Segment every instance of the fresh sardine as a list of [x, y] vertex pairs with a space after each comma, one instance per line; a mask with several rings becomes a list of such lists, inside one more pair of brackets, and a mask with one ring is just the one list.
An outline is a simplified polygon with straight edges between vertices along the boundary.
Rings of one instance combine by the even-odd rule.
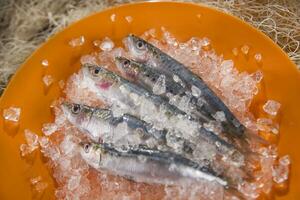
[[[117, 117], [113, 116], [112, 110], [107, 109], [90, 107], [91, 106], [77, 104], [73, 103], [65, 102], [62, 104], [62, 108], [68, 120], [75, 126], [84, 132], [88, 134], [91, 139], [96, 142], [102, 140], [100, 141], [104, 141], [108, 138], [115, 137], [126, 132], [122, 129], [117, 131], [117, 126], [123, 123], [125, 124], [127, 129], [129, 129], [127, 135], [123, 135], [122, 140], [128, 140], [131, 135], [135, 134], [145, 141], [149, 138], [154, 138], [151, 141], [151, 145], [160, 145], [158, 149], [173, 149], [178, 153], [190, 154], [188, 156], [190, 157], [193, 152], [193, 148], [191, 143], [183, 138], [176, 137], [176, 133], [172, 133], [172, 132], [166, 129], [159, 130], [154, 127], [150, 124], [132, 115], [128, 114], [124, 114]], [[121, 133], [117, 132], [121, 131]], [[137, 142], [134, 144], [138, 144]]]
[[[119, 68], [123, 75], [132, 80], [143, 87], [163, 97], [167, 101], [171, 104], [174, 105], [185, 112], [190, 115], [194, 118], [199, 120], [203, 123], [208, 122], [215, 119], [208, 115], [203, 115], [202, 109], [203, 103], [198, 101], [197, 94], [194, 96], [192, 92], [182, 81], [174, 79], [173, 77], [163, 75], [158, 69], [149, 67], [143, 63], [137, 62], [133, 60], [122, 57], [115, 57], [117, 67]], [[163, 83], [160, 83], [160, 80], [163, 80]]]
[[105, 143], [100, 144], [92, 143], [81, 143], [81, 154], [83, 159], [91, 166], [96, 169], [103, 171], [139, 182], [173, 185], [187, 184], [196, 181], [214, 181], [224, 186], [228, 186], [227, 181], [215, 176], [215, 172], [211, 169], [205, 166], [201, 166], [194, 162], [179, 155], [170, 152], [155, 150], [139, 146], [125, 146], [117, 147], [111, 144]]
[[[136, 135], [146, 139], [150, 137], [154, 138], [157, 142], [157, 144], [165, 143], [166, 138], [166, 130], [161, 130], [155, 129], [152, 125], [129, 114], [124, 114], [115, 118], [111, 110], [102, 108], [96, 108], [85, 105], [76, 104], [74, 103], [65, 102], [62, 104], [62, 108], [68, 120], [75, 126], [84, 132], [88, 134], [91, 139], [95, 141], [105, 141], [114, 137], [118, 139], [127, 140], [132, 135], [136, 133]], [[128, 135], [122, 135], [125, 133], [125, 129], [117, 130], [118, 125], [120, 125], [125, 123], [126, 127], [121, 127], [128, 129]]]
[[130, 34], [126, 40], [128, 47], [129, 51], [138, 58], [142, 58], [143, 61], [151, 60], [152, 66], [159, 70], [163, 73], [167, 75], [172, 76], [177, 75], [190, 89], [194, 87], [198, 88], [201, 92], [201, 98], [203, 98], [204, 102], [202, 109], [203, 114], [209, 116], [213, 117], [217, 112], [222, 111], [224, 112], [226, 120], [222, 122], [222, 126], [224, 130], [228, 133], [238, 137], [245, 136], [246, 127], [237, 119], [229, 109], [222, 101], [205, 83], [201, 78], [194, 74], [185, 66], [179, 62], [156, 47], [142, 39], [134, 35]]

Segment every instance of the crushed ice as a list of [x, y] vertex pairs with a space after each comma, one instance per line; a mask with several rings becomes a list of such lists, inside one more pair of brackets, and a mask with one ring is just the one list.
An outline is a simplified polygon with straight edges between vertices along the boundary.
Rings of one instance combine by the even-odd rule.
[[[49, 159], [48, 163], [53, 171], [53, 176], [58, 184], [55, 194], [58, 199], [93, 199], [107, 197], [118, 199], [196, 199], [200, 198], [223, 199], [226, 194], [223, 188], [217, 185], [204, 183], [191, 187], [165, 186], [165, 187], [135, 183], [122, 178], [109, 175], [104, 172], [98, 172], [88, 166], [81, 158], [79, 154], [78, 143], [85, 138], [84, 134], [67, 121], [57, 103], [53, 106], [55, 113], [55, 123], [45, 124], [42, 129], [45, 136], [39, 137], [30, 131], [26, 131], [25, 136], [27, 144], [21, 144], [21, 152], [24, 156], [30, 153], [40, 146], [42, 154]], [[265, 118], [255, 119], [249, 111], [250, 102], [258, 92], [258, 85], [263, 77], [262, 72], [258, 71], [252, 74], [244, 72], [241, 73], [235, 69], [233, 61], [224, 59], [216, 54], [210, 47], [211, 41], [206, 38], [192, 38], [186, 42], [180, 42], [163, 28], [163, 41], [156, 39], [155, 28], [145, 32], [142, 37], [183, 63], [195, 73], [200, 75], [226, 103], [243, 122], [254, 131], [259, 130], [279, 134], [279, 125], [271, 119]], [[64, 86], [67, 100], [73, 102], [96, 106], [106, 104], [110, 105], [114, 115], [119, 116], [123, 113], [129, 111], [142, 117], [143, 120], [151, 122], [158, 128], [166, 127], [178, 130], [175, 135], [167, 135], [167, 143], [174, 146], [179, 152], [182, 148], [182, 144], [173, 142], [174, 138], [181, 136], [183, 130], [186, 138], [194, 137], [193, 133], [198, 127], [179, 117], [169, 119], [148, 100], [138, 97], [124, 88], [113, 88], [117, 91], [104, 92], [96, 94], [90, 90], [91, 82], [85, 79], [82, 74], [78, 73], [70, 77]], [[277, 163], [277, 149], [270, 146], [270, 148], [261, 148], [257, 150], [261, 167], [255, 175], [257, 182], [250, 183], [246, 182], [239, 185], [239, 189], [247, 198], [256, 198], [261, 192], [268, 193], [272, 187], [272, 180], [277, 183], [285, 182], [289, 176], [290, 158], [286, 156], [279, 158]], [[94, 41], [94, 45], [98, 47], [103, 51], [81, 57], [81, 63], [99, 63], [110, 68], [114, 67], [113, 56], [120, 55], [134, 57], [121, 48], [114, 48], [114, 43], [108, 38], [101, 40]], [[200, 160], [215, 156], [215, 149], [204, 144], [194, 149], [193, 155], [195, 159]], [[280, 106], [270, 99], [263, 107], [264, 111], [273, 116], [277, 114]], [[120, 141], [127, 133], [127, 127], [121, 123], [115, 130], [115, 142]], [[154, 93], [159, 94], [164, 93], [166, 88], [164, 76], [160, 76], [155, 85]], [[3, 114], [4, 119], [19, 120], [17, 110], [10, 110]], [[173, 96], [171, 100], [179, 102], [181, 107], [186, 107], [189, 99]], [[123, 95], [128, 102], [115, 102], [113, 94]], [[221, 123], [224, 119], [224, 112], [216, 112], [214, 118]], [[72, 42], [71, 46], [81, 46], [84, 42], [84, 37]], [[245, 55], [249, 55], [250, 46], [243, 45], [240, 50]], [[201, 98], [201, 91], [191, 87], [193, 96]], [[236, 57], [240, 49], [234, 48], [232, 52]], [[110, 21], [115, 22], [116, 15], [112, 13]], [[147, 140], [148, 146], [156, 145], [153, 141]], [[175, 81], [180, 83], [179, 77], [173, 76]], [[131, 138], [134, 143], [141, 138]], [[135, 107], [127, 106], [126, 103], [132, 103]], [[40, 182], [38, 176], [33, 182]], [[213, 129], [215, 125], [207, 124]], [[231, 196], [232, 200], [238, 197]], [[256, 60], [260, 57], [256, 55]]]
[[10, 107], [3, 110], [3, 118], [6, 120], [14, 122], [18, 122], [20, 118], [21, 110], [21, 108], [15, 107]]
[[263, 106], [263, 110], [267, 113], [273, 116], [276, 116], [280, 108], [281, 104], [276, 101], [272, 100], [268, 100]]
[[28, 144], [21, 144], [20, 149], [22, 157], [23, 156], [25, 156], [31, 153], [39, 147], [38, 136], [39, 135], [37, 135], [31, 131], [27, 129], [25, 129], [24, 133], [25, 139], [27, 143]]
[[101, 42], [99, 45], [99, 48], [104, 51], [109, 51], [113, 49], [114, 45], [113, 41], [109, 38], [107, 37], [105, 37]]
[[53, 77], [50, 75], [46, 75], [44, 76], [43, 76], [42, 80], [45, 86], [47, 87], [51, 86], [54, 81]]
[[72, 47], [77, 47], [82, 46], [85, 42], [85, 37], [83, 36], [79, 36], [78, 38], [74, 38], [69, 41], [69, 45]]
[[43, 59], [45, 60], [42, 60], [41, 64], [43, 64], [41, 65], [45, 67], [49, 66], [49, 61], [47, 59]]

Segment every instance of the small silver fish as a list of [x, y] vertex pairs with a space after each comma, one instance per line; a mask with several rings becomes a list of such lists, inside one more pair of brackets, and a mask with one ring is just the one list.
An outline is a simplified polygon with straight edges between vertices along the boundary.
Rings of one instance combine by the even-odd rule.
[[[114, 131], [119, 124], [125, 123], [130, 132], [130, 133], [127, 137], [131, 134], [137, 134], [146, 140], [151, 137], [151, 138], [155, 138], [153, 142], [161, 147], [165, 145], [164, 149], [171, 149], [178, 144], [167, 144], [166, 136], [168, 139], [172, 139], [173, 143], [181, 144], [181, 149], [176, 149], [179, 153], [192, 154], [192, 149], [191, 144], [183, 138], [176, 137], [175, 134], [166, 129], [161, 130], [157, 129], [151, 124], [144, 121], [132, 115], [128, 114], [124, 114], [118, 117], [114, 117], [112, 111], [108, 109], [90, 107], [90, 106], [66, 102], [63, 102], [62, 106], [64, 113], [69, 121], [75, 126], [81, 130], [86, 133], [95, 141], [112, 136]], [[105, 126], [107, 131], [103, 132], [105, 130]]]
[[235, 137], [239, 137], [240, 138], [245, 136], [246, 129], [244, 125], [237, 119], [226, 105], [222, 101], [206, 84], [201, 78], [194, 74], [185, 66], [179, 62], [156, 47], [142, 39], [132, 34], [130, 34], [125, 41], [127, 43], [129, 51], [138, 59], [140, 58], [144, 61], [150, 60], [155, 63], [155, 68], [160, 70], [161, 72], [170, 76], [176, 75], [190, 87], [194, 86], [198, 88], [201, 92], [201, 97], [206, 101], [202, 109], [203, 114], [209, 116], [209, 115], [213, 116], [217, 112], [222, 110], [225, 114], [226, 120], [221, 122], [224, 129], [227, 133], [231, 134]]
[[129, 114], [124, 114], [115, 118], [112, 111], [108, 109], [90, 107], [90, 106], [72, 103], [66, 102], [62, 102], [62, 108], [67, 118], [73, 125], [77, 127], [81, 130], [89, 135], [94, 141], [98, 141], [101, 139], [113, 136], [116, 128], [120, 123], [125, 123], [131, 134], [138, 133], [145, 138], [153, 137], [158, 143], [165, 143], [166, 130], [161, 130], [155, 129], [152, 125]]
[[[110, 71], [100, 66], [93, 65], [89, 64], [85, 64], [83, 67], [83, 71], [84, 75], [88, 77], [94, 81], [94, 89], [102, 92], [109, 91], [112, 86], [125, 89], [129, 92], [134, 94], [138, 97], [142, 96], [148, 99], [152, 102], [158, 107], [160, 107], [165, 110], [166, 115], [185, 115], [185, 112], [181, 111], [175, 106], [171, 105], [158, 95], [155, 95], [149, 91], [137, 85]], [[118, 93], [112, 92], [111, 99], [119, 98]], [[129, 98], [125, 96], [118, 100], [124, 102], [129, 102]]]
[[98, 141], [102, 138], [106, 136], [111, 134], [112, 130], [112, 124], [108, 123], [107, 122], [113, 118], [111, 111], [106, 109], [102, 109], [96, 110], [84, 105], [68, 103], [69, 102], [64, 102], [62, 105], [62, 109], [65, 115], [70, 122], [78, 128], [84, 132], [88, 133], [88, 134], [94, 141]]
[[[118, 68], [122, 73], [124, 76], [134, 81], [138, 84], [146, 88], [151, 91], [152, 91], [155, 85], [161, 74], [162, 73], [154, 68], [150, 68], [145, 65], [142, 63], [137, 62], [131, 59], [128, 59], [124, 57], [115, 57], [115, 61]], [[169, 93], [175, 95], [177, 95], [184, 94], [186, 90], [185, 86], [179, 83], [174, 81], [173, 78], [167, 77], [165, 77], [165, 82], [166, 88], [165, 93]]]
[[[203, 103], [200, 104], [197, 99], [197, 97], [193, 96], [189, 88], [186, 87], [184, 83], [180, 82], [176, 82], [173, 77], [166, 76], [162, 75], [162, 74], [159, 70], [150, 67], [146, 65], [124, 57], [115, 57], [116, 64], [123, 74], [128, 78], [132, 79], [136, 83], [141, 86], [149, 90], [154, 92], [154, 89], [160, 77], [164, 76], [165, 82], [165, 92], [158, 94], [171, 104], [174, 105], [201, 122], [201, 123], [208, 122], [215, 119], [208, 115], [203, 115], [202, 111]], [[188, 106], [181, 106], [181, 101], [184, 97], [188, 102]], [[176, 96], [179, 100], [173, 101], [169, 99], [175, 99]]]
[[118, 175], [138, 182], [173, 185], [188, 184], [196, 181], [214, 181], [226, 187], [228, 186], [227, 181], [222, 178], [215, 176], [215, 172], [211, 169], [200, 165], [175, 153], [150, 149], [140, 146], [132, 147], [134, 146], [127, 146], [117, 147], [111, 144], [105, 143], [100, 144], [92, 143], [81, 143], [81, 148], [80, 152], [82, 157], [89, 165], [98, 170], [107, 172], [114, 175]]

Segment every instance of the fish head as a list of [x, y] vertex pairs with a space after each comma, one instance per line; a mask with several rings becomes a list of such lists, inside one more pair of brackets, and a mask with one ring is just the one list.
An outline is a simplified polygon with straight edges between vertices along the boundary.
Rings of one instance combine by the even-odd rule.
[[100, 89], [104, 90], [108, 89], [115, 84], [119, 82], [119, 77], [115, 74], [112, 72], [107, 70], [103, 67], [96, 65], [88, 64], [84, 64], [83, 69], [83, 75], [93, 80]]
[[121, 71], [122, 74], [128, 78], [135, 79], [136, 79], [137, 76], [141, 71], [142, 70], [139, 65], [135, 62], [131, 60], [124, 57], [115, 57], [115, 60], [117, 68]]
[[72, 124], [80, 127], [81, 126], [85, 123], [83, 122], [89, 121], [92, 115], [93, 111], [93, 109], [87, 106], [85, 106], [78, 104], [66, 102], [63, 102], [62, 105], [62, 109], [64, 113], [64, 114], [67, 118]]
[[80, 145], [80, 154], [83, 159], [90, 165], [94, 168], [98, 169], [101, 165], [102, 151], [101, 144], [98, 144], [90, 142], [82, 142], [78, 145]]
[[135, 58], [140, 58], [138, 59], [144, 58], [146, 57], [149, 49], [148, 50], [149, 46], [148, 43], [144, 40], [132, 34], [130, 34], [126, 37], [125, 42], [125, 44], [127, 47], [129, 51]]

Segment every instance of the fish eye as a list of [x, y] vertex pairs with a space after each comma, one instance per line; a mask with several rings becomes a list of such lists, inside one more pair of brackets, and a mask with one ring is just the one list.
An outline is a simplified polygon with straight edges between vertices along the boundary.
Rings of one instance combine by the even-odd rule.
[[95, 76], [99, 75], [101, 71], [102, 70], [98, 67], [94, 67], [96, 68], [92, 69], [92, 74]]
[[84, 143], [83, 150], [87, 153], [88, 153], [90, 149], [90, 147], [91, 145], [87, 143], [85, 145]]
[[142, 50], [146, 48], [145, 47], [144, 42], [139, 40], [140, 41], [137, 41], [136, 45], [138, 49]]
[[79, 113], [81, 109], [80, 105], [76, 104], [74, 104], [71, 109], [71, 112], [74, 114], [78, 114]]
[[129, 67], [130, 63], [130, 61], [128, 60], [124, 60], [123, 63], [124, 68], [125, 67]]

